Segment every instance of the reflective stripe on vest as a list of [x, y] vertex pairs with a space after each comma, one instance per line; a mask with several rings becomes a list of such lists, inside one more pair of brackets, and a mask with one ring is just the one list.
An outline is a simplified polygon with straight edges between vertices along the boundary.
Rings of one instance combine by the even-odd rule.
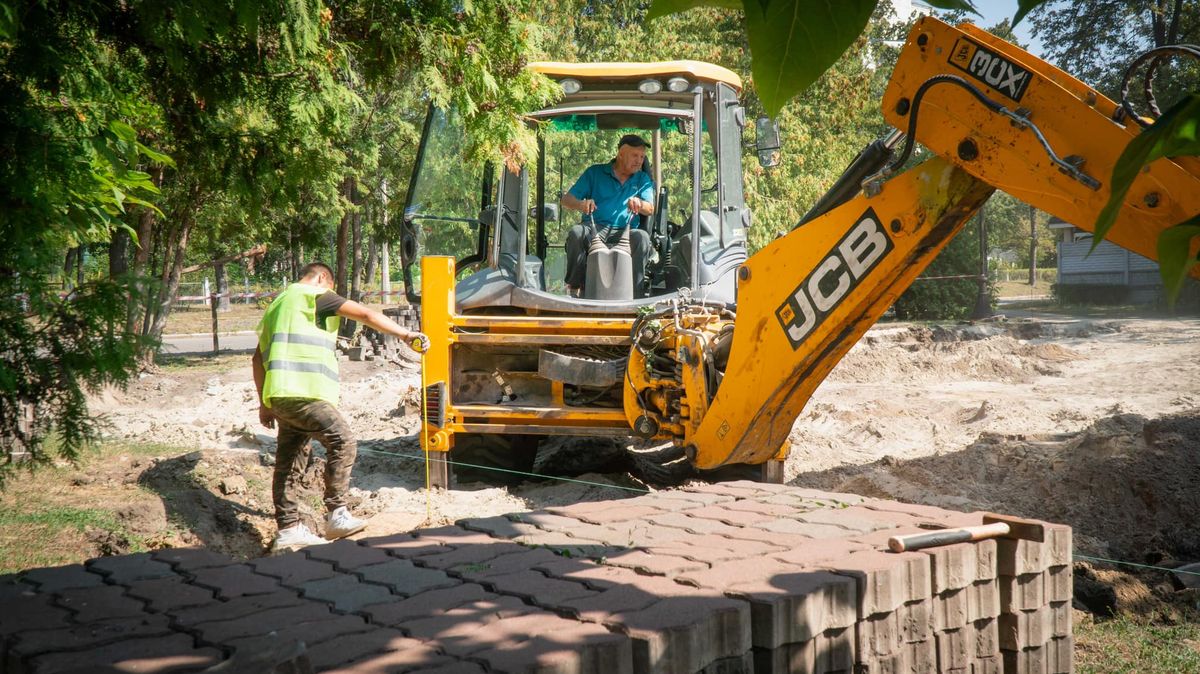
[[327, 291], [323, 288], [299, 283], [294, 283], [281, 293], [265, 312], [260, 332], [260, 348], [263, 352], [266, 375], [263, 390], [264, 403], [269, 407], [271, 399], [284, 397], [323, 400], [335, 405], [339, 402], [338, 367], [335, 350], [337, 330], [341, 320], [335, 316], [327, 319], [319, 327], [316, 316], [316, 299]]

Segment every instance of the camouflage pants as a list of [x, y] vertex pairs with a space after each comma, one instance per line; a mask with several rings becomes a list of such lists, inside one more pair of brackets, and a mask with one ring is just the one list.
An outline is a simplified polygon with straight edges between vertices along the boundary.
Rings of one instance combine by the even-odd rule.
[[346, 504], [351, 472], [356, 458], [357, 444], [350, 426], [334, 405], [324, 401], [298, 398], [275, 398], [271, 402], [278, 426], [278, 436], [272, 488], [273, 499], [278, 527], [284, 529], [300, 522], [296, 495], [311, 455], [310, 439], [317, 439], [326, 448], [326, 462], [324, 478], [324, 503], [329, 512]]

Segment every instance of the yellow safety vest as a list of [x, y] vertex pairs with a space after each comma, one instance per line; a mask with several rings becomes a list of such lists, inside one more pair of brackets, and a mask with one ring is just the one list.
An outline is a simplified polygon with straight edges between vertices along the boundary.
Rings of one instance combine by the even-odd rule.
[[293, 283], [271, 303], [258, 326], [259, 348], [262, 354], [266, 373], [262, 396], [264, 405], [270, 407], [272, 398], [299, 398], [323, 400], [335, 405], [339, 402], [339, 374], [335, 348], [340, 319], [336, 316], [326, 318], [323, 325], [318, 325], [316, 313], [316, 300], [326, 289], [301, 283]]

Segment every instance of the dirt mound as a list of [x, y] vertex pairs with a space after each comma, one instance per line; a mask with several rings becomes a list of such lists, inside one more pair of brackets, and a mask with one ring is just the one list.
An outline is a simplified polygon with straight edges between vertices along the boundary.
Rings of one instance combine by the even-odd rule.
[[913, 326], [898, 332], [886, 333], [874, 339], [868, 338], [852, 349], [830, 376], [831, 380], [849, 383], [871, 383], [883, 378], [903, 379], [913, 382], [932, 382], [961, 379], [1014, 383], [1031, 381], [1040, 376], [1058, 376], [1062, 374], [1061, 364], [1079, 359], [1080, 355], [1068, 348], [1056, 343], [1029, 343], [1001, 329], [982, 330], [979, 326], [964, 326], [961, 330]]
[[801, 475], [794, 484], [967, 510], [991, 510], [1069, 524], [1075, 529], [1075, 548], [1086, 554], [1135, 561], [1196, 558], [1200, 553], [1200, 489], [1200, 408], [1151, 420], [1135, 414], [1118, 414], [1102, 418], [1077, 433], [1030, 435], [982, 434], [974, 444], [959, 452], [904, 461], [887, 457], [874, 463]]

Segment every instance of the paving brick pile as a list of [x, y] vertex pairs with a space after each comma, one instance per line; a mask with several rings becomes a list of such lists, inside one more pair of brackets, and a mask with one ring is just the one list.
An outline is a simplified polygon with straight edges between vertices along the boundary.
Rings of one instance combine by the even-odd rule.
[[469, 673], [502, 672], [737, 674], [741, 672], [1023, 674], [1072, 673], [1070, 528], [1048, 524], [1045, 542], [994, 539], [897, 554], [885, 550], [888, 536], [981, 523], [982, 515], [776, 485], [736, 482], [461, 521], [457, 525], [315, 547], [294, 553], [242, 562], [205, 550], [177, 549], [93, 560], [84, 565], [38, 569], [0, 579], [0, 671], [17, 673], [124, 671], [271, 671], [271, 662], [289, 661], [277, 671]]

